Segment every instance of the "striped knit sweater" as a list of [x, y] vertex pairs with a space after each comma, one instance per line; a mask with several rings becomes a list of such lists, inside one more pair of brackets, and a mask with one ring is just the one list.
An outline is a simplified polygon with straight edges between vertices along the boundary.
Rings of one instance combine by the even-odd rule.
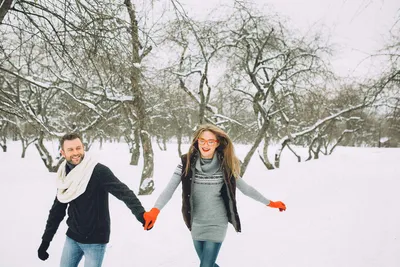
[[[193, 219], [191, 235], [194, 240], [218, 242], [223, 242], [225, 237], [228, 225], [227, 212], [220, 192], [224, 183], [222, 170], [220, 169], [221, 164], [216, 155], [211, 159], [206, 159], [198, 158], [194, 172], [193, 203]], [[161, 210], [169, 201], [181, 181], [182, 164], [179, 164], [174, 173], [169, 183], [155, 203], [155, 207]], [[255, 189], [243, 181], [240, 177], [237, 181], [237, 188], [246, 195], [266, 205], [269, 204], [269, 200], [263, 196]]]

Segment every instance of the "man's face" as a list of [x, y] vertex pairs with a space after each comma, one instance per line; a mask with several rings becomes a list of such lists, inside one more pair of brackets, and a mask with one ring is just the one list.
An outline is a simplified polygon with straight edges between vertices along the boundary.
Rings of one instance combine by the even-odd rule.
[[80, 139], [76, 138], [77, 139], [69, 140], [65, 140], [62, 148], [61, 149], [61, 153], [64, 158], [70, 163], [74, 165], [78, 165], [82, 160], [84, 155], [84, 146]]

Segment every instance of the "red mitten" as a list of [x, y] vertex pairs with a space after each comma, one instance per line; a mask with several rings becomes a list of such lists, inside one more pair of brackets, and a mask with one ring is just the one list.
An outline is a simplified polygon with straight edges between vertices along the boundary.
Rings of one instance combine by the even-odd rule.
[[286, 206], [283, 202], [279, 201], [273, 202], [275, 201], [270, 201], [270, 203], [268, 205], [269, 207], [274, 208], [278, 208], [281, 212], [286, 210]]
[[156, 208], [152, 208], [149, 212], [145, 212], [143, 215], [144, 220], [145, 218], [145, 223], [144, 228], [145, 230], [149, 230], [153, 227], [158, 215], [160, 211], [160, 210]]

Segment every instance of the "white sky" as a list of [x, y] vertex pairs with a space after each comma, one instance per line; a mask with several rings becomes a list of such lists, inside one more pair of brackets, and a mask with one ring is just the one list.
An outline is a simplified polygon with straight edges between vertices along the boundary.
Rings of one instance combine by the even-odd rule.
[[[256, 155], [250, 163], [244, 179], [268, 198], [285, 201], [288, 211], [281, 213], [249, 198], [237, 191], [238, 208], [242, 224], [242, 233], [237, 234], [230, 225], [217, 262], [222, 267], [322, 267], [400, 267], [400, 215], [398, 211], [400, 180], [399, 148], [350, 148], [338, 147], [332, 156], [297, 164], [295, 157], [287, 150], [283, 152], [282, 169], [267, 172]], [[65, 238], [66, 226], [65, 218], [49, 247], [50, 258], [44, 263], [37, 258], [37, 253], [49, 211], [55, 196], [55, 174], [48, 173], [34, 146], [28, 147], [26, 159], [20, 159], [21, 143], [8, 141], [8, 153], [0, 152], [0, 209], [1, 213], [0, 228], [0, 267], [51, 267], [58, 266]], [[198, 267], [199, 263], [193, 247], [190, 234], [183, 222], [181, 211], [181, 190], [179, 186], [172, 199], [162, 210], [154, 228], [149, 233], [144, 230], [124, 204], [110, 195], [111, 239], [105, 255], [104, 267]], [[136, 192], [139, 186], [141, 167], [130, 166], [127, 144], [105, 143], [101, 152], [97, 143], [90, 149], [113, 171], [116, 176]], [[171, 177], [178, 161], [176, 144], [168, 144], [168, 151], [162, 153], [155, 144], [155, 170], [154, 174], [156, 189], [151, 196], [138, 196], [147, 211], [151, 208]], [[250, 146], [235, 145], [238, 156], [243, 159]], [[57, 153], [57, 141], [46, 143], [51, 152]], [[303, 149], [299, 153], [304, 156], [307, 151]], [[187, 150], [187, 145], [182, 149]]]
[[[252, 2], [257, 6], [259, 10], [273, 10], [292, 21], [290, 27], [296, 28], [302, 31], [306, 32], [311, 28], [319, 28], [324, 25], [327, 35], [335, 46], [337, 53], [333, 62], [335, 72], [343, 76], [366, 76], [370, 70], [370, 61], [368, 60], [360, 64], [365, 58], [374, 53], [378, 49], [382, 48], [388, 36], [389, 31], [399, 16], [400, 0], [266, 0], [250, 0], [246, 2]], [[233, 0], [179, 0], [184, 4], [190, 15], [199, 16], [203, 16], [214, 10], [218, 5], [233, 5]]]

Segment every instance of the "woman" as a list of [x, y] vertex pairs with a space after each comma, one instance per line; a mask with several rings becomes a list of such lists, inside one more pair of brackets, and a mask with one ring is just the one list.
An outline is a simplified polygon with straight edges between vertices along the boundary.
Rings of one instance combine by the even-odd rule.
[[200, 267], [217, 267], [216, 260], [227, 230], [228, 222], [232, 224], [237, 232], [241, 231], [240, 222], [237, 210], [235, 193], [236, 187], [244, 194], [272, 208], [277, 208], [281, 211], [287, 210], [285, 204], [279, 201], [275, 202], [268, 200], [252, 187], [245, 183], [240, 176], [240, 163], [234, 152], [234, 147], [228, 135], [222, 130], [214, 125], [206, 124], [199, 127], [195, 133], [188, 153], [181, 158], [182, 162], [176, 169], [169, 183], [157, 200], [153, 208], [144, 214], [145, 222], [145, 231], [152, 228], [161, 209], [168, 203], [177, 187], [182, 181], [182, 211], [184, 220], [191, 233], [196, 251], [200, 260]]

